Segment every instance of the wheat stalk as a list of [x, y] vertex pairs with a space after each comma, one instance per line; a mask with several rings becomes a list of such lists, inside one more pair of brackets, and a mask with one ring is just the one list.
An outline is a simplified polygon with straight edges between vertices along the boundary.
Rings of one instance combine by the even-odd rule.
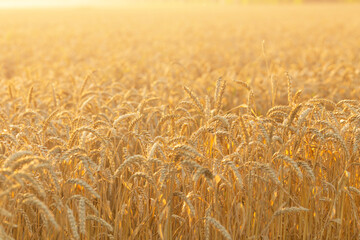
[[229, 233], [225, 228], [225, 227], [220, 224], [220, 222], [213, 218], [208, 216], [207, 218], [206, 216], [206, 221], [210, 223], [212, 225], [218, 230], [219, 230], [219, 231], [225, 239], [230, 240], [232, 239], [231, 235]]

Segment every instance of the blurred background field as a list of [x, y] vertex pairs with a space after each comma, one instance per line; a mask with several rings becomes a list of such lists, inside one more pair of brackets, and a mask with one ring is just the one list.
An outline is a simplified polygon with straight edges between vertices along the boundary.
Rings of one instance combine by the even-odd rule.
[[[174, 89], [179, 88], [184, 84], [193, 87], [198, 94], [204, 93], [213, 87], [217, 78], [221, 76], [227, 80], [240, 80], [256, 87], [255, 94], [259, 112], [270, 107], [271, 82], [275, 80], [281, 87], [286, 85], [285, 71], [294, 77], [294, 88], [303, 90], [303, 97], [326, 97], [335, 101], [346, 98], [359, 98], [360, 53], [360, 18], [358, 5], [329, 5], [279, 6], [212, 6], [186, 5], [173, 7], [161, 5], [149, 7], [131, 7], [94, 9], [2, 10], [0, 16], [0, 26], [2, 30], [0, 37], [0, 72], [3, 81], [11, 79], [20, 90], [25, 85], [39, 84], [38, 89], [48, 89], [43, 80], [53, 84], [67, 84], [65, 80], [71, 77], [82, 77], [95, 69], [98, 75], [129, 87], [144, 86], [151, 86], [163, 81], [174, 83]], [[229, 84], [232, 104], [232, 105], [244, 102], [244, 96], [236, 90], [235, 85]], [[278, 88], [277, 104], [284, 104], [286, 87]], [[29, 77], [32, 81], [22, 81]]]

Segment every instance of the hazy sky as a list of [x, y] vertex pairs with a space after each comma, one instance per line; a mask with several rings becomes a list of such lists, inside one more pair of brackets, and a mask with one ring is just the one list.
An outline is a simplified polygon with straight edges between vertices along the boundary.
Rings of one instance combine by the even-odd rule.
[[0, 0], [0, 6], [5, 7], [22, 7], [41, 6], [68, 5], [72, 5], [85, 4], [83, 3], [88, 2], [90, 1], [80, 0]]
[[129, 0], [0, 0], [0, 7], [38, 7], [45, 6], [76, 6], [91, 5], [108, 4], [120, 4], [125, 2]]

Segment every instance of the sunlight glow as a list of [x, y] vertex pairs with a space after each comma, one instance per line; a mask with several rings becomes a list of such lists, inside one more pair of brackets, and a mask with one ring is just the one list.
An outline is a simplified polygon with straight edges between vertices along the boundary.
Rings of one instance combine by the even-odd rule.
[[87, 0], [0, 0], [0, 8], [23, 8], [44, 7], [60, 7], [73, 6], [77, 6], [92, 5], [97, 3], [99, 1]]

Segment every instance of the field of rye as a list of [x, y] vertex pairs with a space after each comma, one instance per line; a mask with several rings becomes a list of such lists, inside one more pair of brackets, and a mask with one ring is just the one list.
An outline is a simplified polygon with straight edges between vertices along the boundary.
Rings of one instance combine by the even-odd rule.
[[360, 239], [360, 99], [360, 5], [258, 6], [172, 6], [132, 7], [115, 9], [29, 10], [0, 10], [0, 239], [298, 239]]

